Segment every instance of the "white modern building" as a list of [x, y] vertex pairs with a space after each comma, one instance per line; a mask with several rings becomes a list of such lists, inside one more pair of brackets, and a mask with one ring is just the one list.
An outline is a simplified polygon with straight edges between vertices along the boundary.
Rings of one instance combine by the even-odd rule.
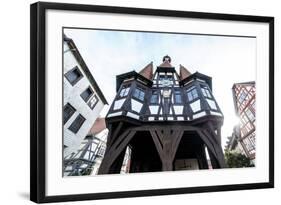
[[63, 74], [64, 72], [63, 80], [64, 84], [63, 111], [64, 136], [63, 140], [64, 146], [64, 159], [73, 153], [77, 152], [82, 141], [86, 136], [100, 113], [102, 109], [107, 102], [104, 96], [78, 50], [72, 39], [68, 38], [64, 35], [63, 53], [64, 51], [63, 66]]

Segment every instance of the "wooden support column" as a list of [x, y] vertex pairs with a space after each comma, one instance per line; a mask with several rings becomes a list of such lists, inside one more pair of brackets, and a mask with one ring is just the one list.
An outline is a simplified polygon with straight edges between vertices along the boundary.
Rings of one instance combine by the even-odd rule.
[[216, 158], [212, 152], [208, 149], [208, 151], [211, 163], [213, 169], [221, 168]]
[[173, 169], [173, 163], [174, 159], [179, 143], [184, 131], [175, 127], [165, 127], [167, 128], [160, 127], [156, 127], [158, 128], [153, 128], [149, 131], [152, 137], [159, 155], [162, 162], [162, 171], [172, 171]]
[[204, 145], [200, 145], [197, 150], [199, 150], [196, 153], [197, 158], [199, 163], [199, 168], [202, 169], [208, 169], [208, 164], [206, 156], [205, 147]]
[[[211, 162], [213, 157], [214, 160], [215, 159], [218, 164], [219, 165], [214, 164], [214, 166], [218, 168], [222, 168], [226, 167], [225, 161], [224, 159], [224, 155], [220, 144], [218, 144], [217, 137], [215, 134], [215, 132], [208, 129], [202, 129], [198, 130], [198, 132], [199, 135], [206, 145], [208, 149], [209, 155], [211, 159]], [[211, 158], [211, 156], [212, 154], [212, 158]], [[215, 162], [213, 159], [214, 162], [215, 164]]]
[[136, 131], [132, 130], [126, 130], [118, 137], [111, 146], [106, 149], [108, 149], [106, 152], [99, 169], [98, 174], [106, 174], [120, 172], [120, 170], [113, 170], [112, 166], [115, 161], [119, 156], [121, 153], [121, 152], [125, 150], [128, 144], [134, 135], [135, 135]]

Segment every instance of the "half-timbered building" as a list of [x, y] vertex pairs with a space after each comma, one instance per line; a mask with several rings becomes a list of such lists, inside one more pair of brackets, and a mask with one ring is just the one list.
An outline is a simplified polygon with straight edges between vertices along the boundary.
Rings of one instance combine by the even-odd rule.
[[141, 172], [166, 171], [194, 169], [208, 169], [208, 158], [210, 159], [212, 168], [221, 168], [225, 167], [224, 155], [221, 146], [221, 127], [223, 124], [223, 115], [212, 93], [212, 78], [203, 74], [198, 72], [192, 73], [186, 69], [183, 65], [179, 65], [179, 72], [173, 67], [169, 56], [164, 56], [162, 64], [158, 66], [154, 72], [153, 63], [150, 63], [139, 72], [133, 71], [116, 76], [116, 96], [106, 116], [106, 122], [109, 133], [107, 140], [107, 147], [103, 161], [99, 169], [99, 174], [121, 173], [120, 171], [127, 147], [131, 150], [130, 173]]
[[238, 144], [242, 149], [242, 153], [252, 160], [256, 159], [255, 158], [255, 154], [256, 150], [255, 145], [255, 140], [256, 136], [255, 132], [256, 128], [255, 105], [256, 99], [255, 97], [256, 93], [255, 82], [245, 82], [239, 83], [234, 84], [232, 90], [233, 92], [233, 96], [235, 111], [237, 115], [240, 119], [239, 130], [237, 136]]

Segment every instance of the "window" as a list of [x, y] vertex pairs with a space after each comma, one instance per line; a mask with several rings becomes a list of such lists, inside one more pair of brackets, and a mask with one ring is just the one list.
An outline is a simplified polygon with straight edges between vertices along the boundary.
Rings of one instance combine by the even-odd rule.
[[103, 145], [101, 145], [98, 151], [97, 155], [103, 157], [105, 152], [106, 147]]
[[137, 87], [134, 92], [133, 95], [134, 97], [142, 101], [144, 100], [145, 93], [144, 92], [141, 88]]
[[86, 103], [93, 94], [93, 92], [91, 88], [89, 86], [81, 95], [81, 96]]
[[171, 75], [167, 76], [163, 75], [159, 75], [159, 84], [160, 84], [165, 87], [166, 86], [171, 86], [169, 85], [173, 84], [173, 76]]
[[165, 75], [159, 75], [159, 80], [161, 84], [161, 81], [165, 79]]
[[95, 105], [97, 104], [98, 100], [97, 96], [94, 94], [93, 90], [89, 87], [80, 95], [82, 98], [88, 105], [91, 109], [94, 109]]
[[246, 111], [245, 111], [247, 116], [248, 116], [249, 119], [252, 123], [255, 119], [255, 116], [254, 115], [250, 109], [246, 109]]
[[69, 130], [70, 130], [74, 133], [76, 134], [79, 130], [83, 123], [84, 123], [85, 119], [80, 113], [72, 123], [69, 128]]
[[169, 81], [173, 81], [173, 79], [174, 79], [172, 75], [168, 75], [167, 78]]
[[63, 113], [64, 120], [64, 124], [68, 121], [75, 112], [76, 111], [75, 108], [68, 103], [64, 106], [64, 115]]
[[240, 94], [238, 101], [239, 99], [239, 103], [241, 103], [246, 99], [247, 95], [243, 90], [241, 94], [241, 96]]
[[186, 91], [187, 93], [188, 101], [192, 101], [197, 98], [198, 98], [198, 94], [196, 89], [194, 86], [190, 88]]
[[81, 72], [77, 66], [74, 67], [74, 68], [66, 73], [65, 76], [70, 83], [71, 85], [75, 85], [83, 76]]
[[150, 103], [155, 104], [159, 103], [158, 102], [158, 95], [157, 91], [152, 91], [151, 100], [150, 98]]
[[91, 109], [95, 109], [94, 108], [96, 105], [98, 101], [98, 99], [96, 95], [95, 95], [89, 100], [88, 105]]
[[123, 86], [120, 92], [119, 97], [124, 97], [128, 95], [130, 88], [129, 86], [131, 85], [125, 85], [127, 86]]
[[182, 101], [181, 92], [179, 90], [175, 91], [175, 95], [174, 93], [175, 97], [175, 103], [182, 103]]
[[212, 97], [208, 88], [206, 87], [201, 87], [201, 91], [202, 91], [204, 97], [211, 98], [212, 98]]

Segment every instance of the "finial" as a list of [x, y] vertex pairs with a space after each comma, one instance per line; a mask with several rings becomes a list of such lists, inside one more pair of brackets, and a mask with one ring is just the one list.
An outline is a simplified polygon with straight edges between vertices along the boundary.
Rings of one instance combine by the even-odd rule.
[[171, 59], [170, 56], [166, 55], [167, 56], [164, 56], [162, 61], [164, 62], [168, 62], [171, 63]]

